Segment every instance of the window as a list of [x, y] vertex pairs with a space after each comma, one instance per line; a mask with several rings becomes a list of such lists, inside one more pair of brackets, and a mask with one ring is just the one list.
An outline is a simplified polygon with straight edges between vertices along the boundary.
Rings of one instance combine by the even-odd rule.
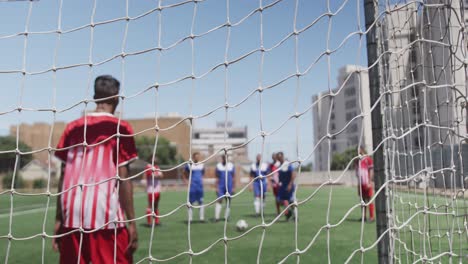
[[352, 133], [354, 133], [358, 131], [358, 125], [357, 124], [353, 124], [349, 127], [349, 131]]
[[335, 114], [333, 113], [331, 113], [331, 118], [330, 116], [331, 120], [333, 120], [335, 119]]
[[350, 112], [346, 113], [346, 121], [350, 121], [352, 119], [356, 116], [356, 112], [354, 111], [352, 112]]
[[359, 142], [359, 138], [357, 136], [353, 136], [352, 138], [351, 136], [348, 142], [349, 144], [347, 145], [353, 146], [357, 146]]
[[352, 96], [356, 94], [356, 90], [355, 87], [349, 87], [345, 89], [345, 96]]
[[245, 133], [241, 132], [230, 132], [232, 133], [228, 133], [230, 139], [231, 138], [243, 138], [245, 137]]
[[332, 147], [332, 151], [336, 151], [337, 148], [336, 144], [333, 143], [331, 147]]
[[336, 129], [334, 128], [336, 128], [334, 123], [331, 124], [331, 129], [332, 131]]
[[350, 101], [346, 101], [345, 105], [346, 109], [347, 109], [351, 108], [356, 107], [356, 100], [348, 100]]

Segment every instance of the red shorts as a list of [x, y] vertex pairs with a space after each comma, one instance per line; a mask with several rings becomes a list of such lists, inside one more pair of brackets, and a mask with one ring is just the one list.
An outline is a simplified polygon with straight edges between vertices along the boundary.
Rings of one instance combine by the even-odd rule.
[[155, 205], [157, 205], [158, 202], [160, 197], [160, 192], [155, 192], [153, 193], [148, 193], [148, 203], [150, 207], [153, 203], [153, 200]]
[[[133, 262], [132, 255], [127, 252], [129, 241], [128, 232], [126, 228], [117, 228], [117, 239], [115, 239], [115, 229], [98, 230], [91, 233], [83, 233], [82, 245], [80, 255], [80, 232], [74, 232], [59, 238], [58, 242], [60, 255], [60, 264], [71, 263], [77, 263], [78, 255], [80, 260], [79, 263], [91, 263], [95, 264], [108, 263], [114, 263], [114, 253], [115, 241], [116, 243], [116, 263], [121, 263], [125, 264]], [[77, 229], [67, 228], [62, 228], [60, 233], [66, 233]]]
[[373, 189], [372, 187], [368, 187], [365, 185], [361, 185], [361, 192], [362, 198], [371, 198], [373, 195]]

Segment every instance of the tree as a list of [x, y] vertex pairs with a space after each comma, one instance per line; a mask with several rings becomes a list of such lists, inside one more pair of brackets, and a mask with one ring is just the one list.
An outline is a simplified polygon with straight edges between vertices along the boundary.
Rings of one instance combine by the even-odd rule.
[[[13, 152], [9, 153], [4, 153], [0, 154], [0, 173], [4, 173], [13, 170], [15, 166], [16, 153]], [[0, 136], [0, 151], [10, 151], [16, 149], [16, 138], [11, 136]], [[22, 167], [28, 163], [32, 160], [32, 154], [26, 155], [19, 155], [19, 165], [18, 169]], [[18, 147], [21, 152], [30, 152], [32, 148], [21, 141], [18, 142]]]
[[301, 168], [301, 172], [308, 172], [312, 171], [312, 166], [313, 166], [311, 162], [307, 164], [303, 164]]
[[[156, 155], [159, 164], [166, 165], [172, 165], [178, 163], [180, 159], [177, 154], [177, 150], [175, 146], [167, 139], [160, 136], [158, 139], [158, 143], [156, 151]], [[154, 147], [155, 141], [155, 137], [140, 136], [142, 137], [136, 137], [135, 141], [139, 158], [149, 163], [151, 163], [153, 156]]]
[[346, 167], [352, 159], [358, 155], [357, 151], [357, 147], [353, 147], [346, 149], [344, 152], [335, 154], [333, 155], [331, 165], [331, 170], [342, 170], [346, 168]]
[[[2, 179], [2, 181], [3, 189], [7, 189], [11, 188], [11, 186], [13, 179], [13, 171], [9, 171]], [[15, 180], [13, 188], [23, 188], [25, 185], [24, 181], [21, 174], [20, 175], [19, 171], [16, 171]]]

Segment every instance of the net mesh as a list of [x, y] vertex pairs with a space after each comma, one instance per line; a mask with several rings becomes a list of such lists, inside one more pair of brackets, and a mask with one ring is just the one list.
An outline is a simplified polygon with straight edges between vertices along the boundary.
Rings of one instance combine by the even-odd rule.
[[[366, 30], [363, 1], [316, 1], [292, 0], [258, 1], [241, 8], [236, 1], [193, 0], [181, 1], [153, 1], [142, 7], [134, 7], [131, 1], [112, 2], [97, 0], [87, 2], [78, 8], [68, 1], [58, 0], [53, 8], [51, 26], [36, 31], [32, 21], [47, 20], [42, 9], [45, 1], [24, 1], [4, 3], [8, 11], [23, 18], [24, 30], [16, 25], [0, 33], [0, 42], [21, 51], [20, 56], [0, 67], [0, 75], [17, 97], [16, 104], [6, 93], [5, 106], [0, 112], [2, 121], [16, 126], [11, 130], [17, 147], [0, 150], [0, 156], [14, 156], [11, 183], [0, 194], [9, 205], [1, 216], [0, 242], [4, 243], [4, 263], [14, 262], [14, 246], [23, 243], [41, 243], [39, 262], [46, 263], [50, 260], [50, 241], [70, 234], [53, 234], [54, 199], [72, 190], [55, 191], [53, 159], [58, 120], [71, 119], [78, 112], [87, 115], [94, 103], [92, 86], [95, 75], [111, 72], [121, 80], [118, 113], [119, 122], [126, 116], [140, 117], [144, 109], [137, 106], [145, 104], [152, 108], [150, 116], [155, 121], [136, 130], [134, 138], [154, 132], [151, 163], [155, 165], [161, 134], [175, 132], [182, 124], [188, 124], [188, 142], [184, 161], [160, 170], [165, 173], [181, 170], [188, 164], [193, 164], [195, 125], [213, 119], [223, 120], [222, 142], [196, 164], [209, 164], [221, 154], [228, 158], [246, 146], [262, 155], [263, 162], [272, 151], [285, 150], [296, 169], [295, 189], [292, 201], [282, 212], [292, 209], [295, 216], [290, 233], [289, 247], [273, 260], [282, 263], [290, 261], [307, 262], [314, 254], [327, 263], [364, 261], [375, 257], [378, 244], [385, 236], [374, 236], [362, 219], [353, 234], [355, 243], [346, 249], [344, 259], [334, 258], [336, 241], [344, 227], [351, 225], [350, 218], [365, 216], [366, 207], [375, 201], [377, 195], [385, 195], [387, 207], [386, 218], [390, 243], [388, 250], [390, 261], [399, 263], [463, 261], [467, 253], [464, 159], [467, 151], [464, 141], [466, 137], [466, 59], [464, 1], [377, 1], [375, 23]], [[202, 246], [198, 244], [202, 235], [189, 220], [185, 229], [169, 231], [186, 234], [186, 244], [169, 252], [158, 252], [158, 227], [151, 225], [148, 241], [142, 241], [135, 262], [172, 262], [186, 256], [191, 263], [210, 254], [219, 245], [223, 245], [223, 253], [215, 258], [228, 264], [235, 241], [245, 241], [256, 234], [257, 244], [255, 257], [248, 260], [260, 263], [271, 250], [269, 232], [282, 223], [282, 215], [271, 217], [261, 208], [260, 220], [243, 233], [231, 233], [232, 221], [223, 220], [223, 230]], [[335, 199], [343, 190], [334, 184], [349, 183], [357, 186], [363, 182], [354, 180], [354, 164], [366, 156], [371, 156], [380, 149], [384, 154], [385, 164], [384, 183], [368, 201], [361, 197], [344, 206]], [[184, 201], [172, 200], [170, 209], [161, 214], [136, 212], [136, 217], [123, 222], [137, 222], [151, 216], [165, 220], [182, 213], [185, 220], [196, 209], [213, 207], [219, 201], [226, 199], [226, 207], [235, 209], [236, 201], [245, 195], [255, 179], [250, 180], [234, 193], [226, 193], [201, 205], [189, 204], [189, 186]], [[41, 192], [15, 187], [24, 155], [46, 155], [47, 184]], [[14, 227], [16, 217], [37, 210], [19, 211], [16, 203], [24, 197], [45, 199], [40, 211], [42, 226], [31, 234], [23, 235]], [[32, 120], [49, 123], [46, 143], [27, 151], [21, 148], [21, 141], [28, 129], [22, 123]], [[352, 66], [337, 70], [344, 64], [363, 65], [366, 57], [366, 36], [376, 31], [378, 43], [378, 60], [370, 66]], [[239, 145], [231, 145], [229, 131], [232, 120], [241, 122], [249, 119], [249, 138]], [[380, 89], [380, 96], [376, 102], [369, 102], [368, 70], [378, 68]], [[372, 142], [371, 117], [373, 112], [381, 113], [383, 123], [382, 142]], [[118, 175], [102, 182], [72, 186], [81, 189], [117, 180], [117, 191], [123, 182], [140, 178], [146, 171], [140, 171], [123, 179]], [[316, 180], [309, 180], [301, 167], [313, 160], [316, 169], [326, 171]], [[160, 122], [163, 110], [184, 112], [181, 119], [168, 125]], [[351, 148], [351, 158], [341, 167], [334, 165], [335, 154]], [[35, 42], [50, 60], [48, 65], [36, 57], [33, 42], [43, 37], [49, 42]], [[322, 221], [306, 230], [300, 223], [318, 213]], [[67, 90], [67, 77], [81, 86], [76, 94]], [[79, 228], [81, 250], [84, 234], [99, 231]], [[358, 155], [358, 146], [365, 146], [368, 154]], [[103, 12], [119, 6], [121, 14]], [[254, 73], [250, 83], [243, 80], [247, 73]], [[131, 29], [140, 25], [147, 27], [140, 33]], [[279, 170], [258, 177], [271, 178]], [[152, 62], [141, 67], [141, 57]], [[238, 45], [252, 39], [254, 44]], [[311, 182], [317, 186], [313, 188], [304, 187]], [[117, 142], [123, 136], [116, 130]], [[309, 128], [313, 114], [313, 131]], [[42, 18], [34, 17], [36, 9]], [[74, 22], [64, 26], [68, 18]], [[81, 43], [70, 46], [78, 38]], [[47, 96], [35, 91], [43, 89]], [[204, 44], [208, 51], [200, 52]], [[205, 9], [210, 3], [214, 9]], [[280, 51], [287, 55], [276, 56]], [[83, 142], [80, 146], [92, 147]]]

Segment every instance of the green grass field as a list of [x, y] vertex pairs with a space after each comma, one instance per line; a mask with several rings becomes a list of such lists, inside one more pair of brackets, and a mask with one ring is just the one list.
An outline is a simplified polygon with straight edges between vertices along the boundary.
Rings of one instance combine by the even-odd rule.
[[[51, 248], [51, 238], [44, 239], [40, 236], [31, 239], [21, 240], [24, 238], [42, 233], [42, 227], [45, 215], [46, 197], [36, 197], [14, 196], [14, 211], [12, 227], [12, 235], [19, 240], [12, 240], [8, 263], [40, 263], [44, 253], [45, 263], [57, 263], [59, 257]], [[299, 207], [298, 248], [303, 250], [317, 234], [315, 241], [308, 251], [300, 256], [301, 263], [327, 263], [327, 230], [318, 231], [326, 224], [330, 188], [323, 188], [309, 201]], [[155, 228], [151, 253], [156, 259], [166, 259], [188, 250], [188, 240], [187, 209], [183, 207], [169, 216], [162, 219], [162, 225]], [[356, 249], [360, 248], [361, 222], [357, 221], [360, 217], [360, 208], [354, 210], [338, 227], [329, 230], [331, 262], [336, 263], [343, 263]], [[295, 225], [294, 221], [286, 222], [282, 218], [267, 228], [262, 248], [261, 263], [276, 263], [295, 250]], [[258, 228], [243, 236], [227, 243], [227, 257], [229, 263], [252, 263], [256, 261], [263, 229]], [[235, 228], [236, 220], [245, 219], [251, 227], [261, 223], [261, 219], [253, 216], [252, 193], [247, 191], [232, 201], [232, 219], [227, 223], [227, 237], [232, 238], [241, 235]], [[224, 222], [192, 223], [191, 228], [191, 242], [193, 251], [198, 252], [205, 249], [223, 237]], [[357, 203], [358, 199], [354, 188], [332, 187], [329, 221], [334, 224], [341, 220], [351, 207]], [[193, 257], [193, 263], [223, 263], [225, 254], [224, 242], [220, 241], [204, 254]], [[151, 228], [144, 226], [145, 220], [141, 219], [137, 224], [139, 233], [139, 248], [135, 255], [135, 262], [149, 256], [149, 245]], [[171, 211], [186, 200], [186, 193], [181, 191], [162, 192], [160, 209], [163, 214]], [[1, 195], [0, 200], [0, 235], [8, 235], [9, 219], [10, 195]], [[370, 246], [376, 239], [375, 223], [366, 223], [364, 227], [363, 242], [364, 247]], [[377, 259], [376, 249], [373, 249], [363, 254], [357, 252], [350, 263], [360, 263], [363, 257], [365, 263], [375, 263]], [[144, 215], [147, 201], [145, 193], [137, 192], [135, 196], [136, 212], [139, 216]], [[265, 216], [266, 223], [270, 223], [275, 216], [275, 210], [272, 197], [268, 196]], [[51, 207], [46, 220], [46, 233], [52, 234], [55, 209], [55, 201], [51, 201]], [[0, 261], [4, 261], [8, 243], [8, 239], [0, 239]], [[298, 199], [302, 200], [313, 192], [314, 188], [301, 188], [298, 193]], [[170, 261], [170, 263], [188, 263], [189, 256], [183, 255]], [[214, 205], [206, 208], [206, 218], [211, 219], [214, 213]], [[205, 201], [212, 201], [215, 197], [213, 190], [205, 193]], [[296, 256], [291, 256], [285, 263], [296, 263]], [[195, 219], [198, 219], [198, 211], [194, 212]], [[43, 241], [45, 241], [45, 250], [42, 254]]]

